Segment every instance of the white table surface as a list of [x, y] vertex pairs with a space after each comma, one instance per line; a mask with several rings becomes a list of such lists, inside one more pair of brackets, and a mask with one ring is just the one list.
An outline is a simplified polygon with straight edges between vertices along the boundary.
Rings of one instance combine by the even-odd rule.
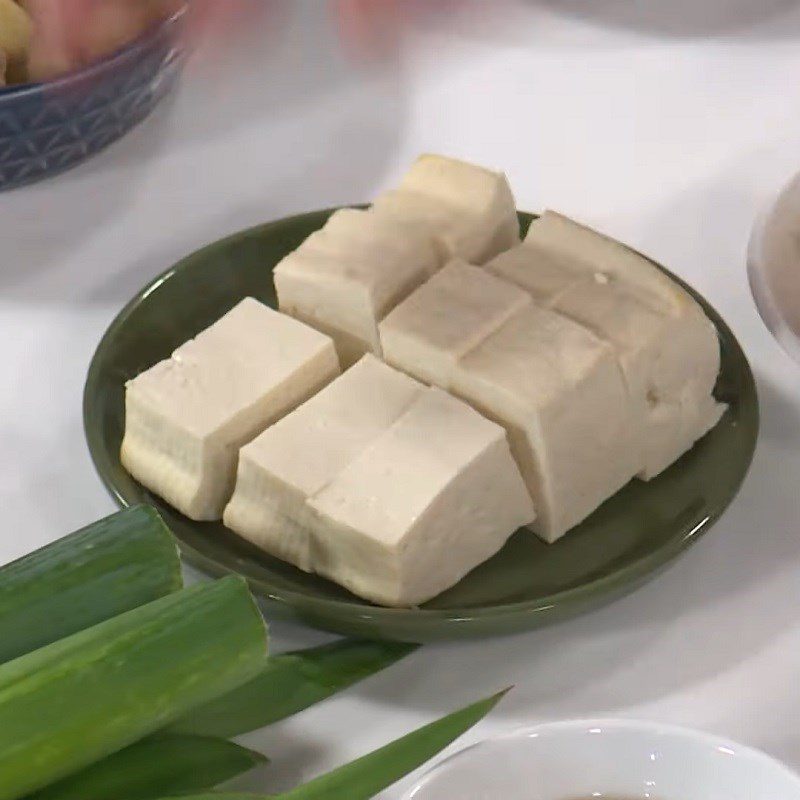
[[[298, 211], [367, 199], [393, 182], [420, 151], [439, 151], [503, 168], [510, 177], [521, 208], [536, 210], [548, 205], [587, 220], [669, 265], [709, 298], [733, 327], [753, 363], [762, 398], [763, 428], [754, 466], [737, 501], [714, 530], [666, 573], [627, 599], [573, 621], [526, 635], [481, 642], [427, 646], [398, 666], [339, 697], [246, 740], [267, 752], [274, 763], [241, 785], [263, 791], [285, 787], [358, 755], [460, 705], [513, 683], [517, 689], [463, 743], [530, 722], [577, 716], [623, 715], [697, 726], [757, 745], [800, 767], [800, 371], [774, 343], [755, 312], [746, 281], [744, 254], [753, 217], [800, 164], [800, 4], [791, 0], [553, 0], [454, 2], [439, 18], [414, 15], [381, 63], [365, 64], [343, 55], [325, 2], [285, 0], [250, 25], [249, 39], [210, 68], [211, 56], [196, 64], [178, 93], [138, 130], [91, 162], [53, 181], [0, 195], [0, 354], [3, 366], [0, 399], [0, 562], [19, 556], [113, 510], [86, 455], [81, 425], [81, 390], [89, 359], [106, 325], [134, 291], [180, 256], [235, 229]], [[325, 641], [324, 635], [285, 623], [272, 626], [276, 650]]]

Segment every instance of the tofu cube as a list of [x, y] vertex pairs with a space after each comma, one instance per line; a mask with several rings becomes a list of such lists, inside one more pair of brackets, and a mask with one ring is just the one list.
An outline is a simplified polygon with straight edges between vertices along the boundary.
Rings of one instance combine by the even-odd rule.
[[280, 310], [309, 324], [333, 337], [343, 367], [350, 366], [366, 352], [381, 354], [377, 324], [388, 312], [442, 265], [442, 254], [425, 227], [410, 225], [392, 225], [367, 210], [343, 209], [333, 214], [324, 228], [313, 234], [296, 250], [281, 261], [274, 269], [274, 279]]
[[558, 297], [554, 304], [556, 310], [587, 327], [613, 347], [626, 380], [633, 413], [632, 420], [640, 450], [639, 478], [648, 480], [657, 475], [684, 453], [718, 421], [725, 409], [713, 399], [712, 392], [720, 367], [719, 345], [715, 329], [702, 312], [677, 317], [654, 309], [632, 290], [615, 284], [588, 281], [576, 284]]
[[667, 312], [682, 315], [687, 305], [693, 304], [693, 300], [650, 260], [623, 244], [566, 217], [549, 210], [531, 223], [525, 242], [545, 250], [564, 260], [569, 260], [573, 268], [597, 275], [601, 278], [612, 278], [635, 288], [649, 299], [650, 304]]
[[644, 464], [637, 476], [643, 480], [649, 480], [658, 475], [690, 449], [695, 443], [717, 425], [726, 410], [727, 406], [716, 401], [712, 395], [699, 390], [696, 385], [688, 383], [682, 390], [677, 398], [659, 402], [648, 409], [646, 419], [646, 436], [644, 440]]
[[538, 514], [531, 528], [546, 542], [554, 542], [630, 481], [639, 465], [630, 427], [631, 412], [628, 392], [612, 349], [582, 326], [558, 314], [532, 305], [522, 309], [459, 361], [452, 380], [452, 391], [472, 404], [480, 412], [503, 425]]
[[341, 584], [354, 593], [382, 605], [400, 607], [418, 605], [441, 593], [499, 550], [514, 531], [534, 518], [534, 509], [509, 449], [504, 431], [455, 398], [437, 389], [427, 389], [384, 435], [380, 436], [309, 502], [317, 517], [314, 533], [315, 571]]
[[437, 155], [422, 155], [412, 166], [397, 189], [379, 196], [372, 207], [379, 216], [426, 224], [442, 243], [449, 256], [480, 264], [519, 242], [519, 226], [513, 194], [505, 175], [466, 162]]
[[392, 311], [380, 325], [382, 348], [387, 362], [427, 383], [447, 388], [458, 359], [499, 327], [515, 313], [532, 302], [528, 294], [509, 283], [494, 277], [482, 269], [457, 260], [451, 262]]
[[313, 571], [312, 526], [307, 500], [333, 480], [345, 467], [402, 415], [424, 390], [421, 384], [384, 364], [371, 355], [366, 355], [356, 364], [294, 411], [267, 429], [240, 451], [236, 487], [224, 514], [225, 525], [264, 550], [307, 571]]
[[559, 295], [577, 283], [595, 278], [585, 270], [575, 266], [571, 259], [550, 251], [526, 240], [522, 243], [497, 256], [485, 265], [485, 269], [493, 275], [518, 287], [527, 292], [536, 304], [546, 308], [552, 308]]
[[720, 352], [716, 330], [695, 301], [650, 261], [624, 246], [551, 211], [533, 223], [524, 243], [490, 262], [486, 269], [528, 291], [536, 302], [583, 324], [615, 349], [629, 389], [641, 455], [640, 478], [649, 480], [671, 464], [719, 421], [725, 407], [713, 400], [712, 393], [720, 368]]
[[219, 519], [232, 491], [239, 448], [334, 378], [340, 370], [332, 340], [298, 321], [273, 310], [248, 297], [208, 328], [181, 346], [169, 357], [126, 383], [126, 424], [121, 450], [121, 463], [138, 481], [195, 521]]

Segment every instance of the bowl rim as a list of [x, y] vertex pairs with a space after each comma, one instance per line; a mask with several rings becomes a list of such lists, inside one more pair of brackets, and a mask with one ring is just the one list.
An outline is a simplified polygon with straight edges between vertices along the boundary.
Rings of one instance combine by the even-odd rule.
[[728, 752], [736, 757], [759, 763], [791, 782], [800, 792], [800, 772], [762, 750], [705, 730], [688, 726], [636, 718], [616, 717], [599, 717], [556, 720], [520, 726], [488, 737], [461, 749], [428, 768], [402, 796], [400, 800], [414, 800], [420, 790], [424, 788], [453, 763], [491, 745], [526, 738], [534, 738], [545, 735], [566, 733], [575, 735], [597, 731], [601, 735], [605, 732], [621, 732], [644, 735], [677, 737], [696, 746]]
[[6, 99], [24, 98], [48, 90], [62, 88], [76, 81], [87, 79], [136, 55], [161, 34], [182, 21], [189, 12], [189, 3], [185, 0], [180, 8], [162, 20], [153, 24], [150, 28], [126, 45], [110, 54], [83, 66], [60, 75], [52, 80], [4, 86], [0, 87], [0, 104]]

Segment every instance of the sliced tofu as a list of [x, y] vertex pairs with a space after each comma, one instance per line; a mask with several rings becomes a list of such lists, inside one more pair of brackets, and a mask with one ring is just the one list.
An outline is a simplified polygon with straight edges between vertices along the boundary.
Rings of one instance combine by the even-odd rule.
[[332, 340], [298, 321], [277, 312], [248, 297], [195, 338], [178, 348], [171, 356], [126, 383], [126, 425], [121, 451], [122, 464], [137, 480], [187, 516], [198, 521], [219, 519], [232, 491], [239, 448], [334, 378], [340, 370]]
[[569, 260], [573, 268], [597, 275], [601, 279], [612, 279], [634, 287], [649, 298], [649, 304], [681, 317], [695, 303], [690, 296], [648, 259], [623, 244], [566, 217], [556, 212], [549, 210], [531, 223], [525, 242], [545, 250], [563, 260]]
[[713, 400], [712, 393], [720, 368], [719, 344], [714, 327], [702, 313], [676, 317], [649, 307], [637, 293], [613, 283], [582, 282], [561, 293], [554, 304], [555, 309], [584, 325], [613, 346], [626, 379], [633, 412], [632, 423], [638, 432], [641, 463], [638, 476], [648, 481], [671, 464], [710, 429], [709, 420], [718, 421], [725, 408]]
[[646, 435], [644, 439], [644, 465], [637, 476], [645, 480], [653, 478], [673, 463], [692, 447], [694, 443], [707, 434], [720, 420], [726, 409], [725, 405], [717, 402], [712, 395], [699, 391], [696, 385], [689, 383], [682, 390], [677, 398], [661, 402], [648, 409]]
[[530, 292], [535, 301], [581, 323], [614, 347], [629, 388], [642, 461], [639, 476], [647, 481], [661, 472], [716, 424], [725, 408], [711, 398], [720, 368], [719, 342], [713, 325], [696, 302], [685, 291], [643, 256], [553, 212], [548, 212], [533, 224], [524, 243], [490, 262], [486, 269]]
[[613, 350], [582, 326], [554, 312], [531, 305], [516, 314], [458, 362], [452, 381], [453, 392], [505, 427], [514, 453], [539, 516], [531, 527], [545, 541], [554, 542], [628, 482], [640, 466], [632, 439], [630, 399]]
[[430, 384], [447, 387], [458, 359], [499, 327], [516, 312], [532, 303], [529, 295], [520, 289], [462, 261], [452, 261], [393, 310], [380, 325], [382, 348], [387, 362]]
[[320, 249], [329, 252], [342, 253], [355, 243], [359, 243], [363, 246], [379, 247], [391, 253], [408, 254], [410, 242], [423, 247], [424, 256], [422, 266], [428, 277], [433, 274], [444, 264], [445, 253], [441, 246], [430, 233], [427, 226], [419, 222], [390, 219], [371, 213], [370, 209], [343, 208], [334, 212], [321, 230], [312, 235]]
[[497, 256], [485, 265], [485, 269], [497, 277], [513, 284], [527, 292], [536, 304], [551, 309], [555, 301], [563, 292], [578, 283], [595, 279], [594, 275], [574, 265], [572, 259], [559, 255], [526, 240], [526, 241]]
[[373, 206], [378, 216], [426, 224], [442, 243], [451, 257], [458, 257], [479, 265], [519, 242], [519, 226], [513, 194], [505, 175], [466, 162], [437, 155], [422, 155], [412, 166], [397, 189], [379, 196]]
[[314, 571], [381, 605], [402, 607], [421, 604], [458, 582], [467, 573], [498, 551], [517, 528], [533, 520], [534, 509], [510, 452], [504, 431], [455, 398], [435, 389], [427, 389], [398, 421], [309, 501], [317, 519], [314, 532]]
[[274, 280], [281, 310], [311, 325], [333, 337], [343, 366], [348, 367], [367, 352], [381, 354], [377, 324], [388, 312], [442, 265], [442, 253], [426, 229], [411, 225], [391, 225], [369, 211], [343, 209], [333, 214], [322, 230], [313, 234], [296, 250], [281, 261], [274, 269]]
[[306, 501], [324, 487], [370, 444], [391, 426], [425, 390], [421, 384], [370, 356], [366, 356], [316, 395], [265, 431], [240, 451], [236, 488], [224, 514], [225, 525], [268, 552], [307, 571], [313, 570], [312, 530], [313, 524]]

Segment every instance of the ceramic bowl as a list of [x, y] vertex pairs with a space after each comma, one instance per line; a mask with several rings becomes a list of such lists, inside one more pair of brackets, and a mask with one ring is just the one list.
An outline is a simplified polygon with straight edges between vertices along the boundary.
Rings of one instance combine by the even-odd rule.
[[765, 324], [785, 351], [800, 363], [800, 281], [796, 280], [800, 261], [800, 174], [790, 181], [757, 219], [750, 238], [747, 257], [749, 282], [756, 306]]
[[404, 800], [609, 800], [797, 800], [800, 796], [800, 777], [765, 754], [707, 733], [654, 723], [625, 720], [591, 720], [545, 724], [495, 738], [466, 749], [434, 767], [404, 796]]
[[46, 83], [12, 86], [0, 89], [0, 190], [36, 181], [74, 166], [117, 140], [145, 118], [174, 85], [182, 64], [183, 46], [179, 33], [186, 15], [184, 10], [167, 19], [122, 50], [85, 68]]

